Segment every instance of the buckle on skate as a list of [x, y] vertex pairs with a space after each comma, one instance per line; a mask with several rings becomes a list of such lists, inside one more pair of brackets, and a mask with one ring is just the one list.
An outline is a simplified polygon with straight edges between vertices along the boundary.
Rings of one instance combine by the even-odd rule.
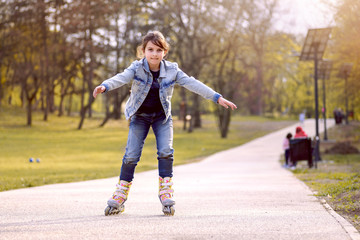
[[169, 187], [173, 185], [173, 183], [171, 182], [167, 182], [169, 183], [161, 183], [161, 186], [165, 187]]

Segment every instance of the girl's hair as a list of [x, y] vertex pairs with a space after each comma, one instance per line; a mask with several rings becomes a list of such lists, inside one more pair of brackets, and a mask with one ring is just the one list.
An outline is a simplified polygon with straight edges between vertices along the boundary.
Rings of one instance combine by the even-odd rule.
[[142, 58], [144, 57], [144, 53], [147, 43], [150, 41], [154, 44], [162, 49], [167, 52], [169, 51], [170, 47], [170, 46], [166, 40], [165, 39], [162, 33], [158, 31], [153, 31], [148, 33], [143, 37], [141, 45], [137, 47], [137, 56], [138, 58]]
[[291, 139], [292, 138], [292, 134], [290, 133], [289, 132], [286, 136], [286, 138]]

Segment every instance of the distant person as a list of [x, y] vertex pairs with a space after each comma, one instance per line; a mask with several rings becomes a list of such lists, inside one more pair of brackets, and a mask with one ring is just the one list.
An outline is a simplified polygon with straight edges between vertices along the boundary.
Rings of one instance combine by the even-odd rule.
[[299, 127], [296, 127], [296, 133], [294, 137], [295, 138], [305, 138], [309, 136], [304, 132], [304, 131], [301, 126], [297, 126]]
[[284, 167], [286, 168], [290, 167], [290, 139], [292, 138], [292, 134], [290, 133], [288, 133], [285, 138], [283, 142], [283, 147], [285, 158], [285, 163]]
[[333, 111], [336, 125], [341, 124], [342, 124], [342, 121], [345, 116], [343, 113], [341, 108], [337, 108], [339, 109], [336, 109]]
[[303, 125], [305, 120], [305, 113], [303, 112], [299, 114], [299, 120], [301, 125]]
[[334, 109], [333, 113], [335, 121], [335, 124], [338, 125], [340, 123], [339, 118], [338, 109]]
[[131, 82], [132, 81], [131, 94], [126, 104], [125, 111], [125, 117], [130, 120], [128, 139], [124, 157], [123, 158], [119, 181], [112, 196], [107, 202], [108, 206], [105, 210], [105, 215], [121, 213], [124, 209], [124, 203], [127, 199], [130, 187], [132, 184], [135, 169], [140, 159], [145, 140], [151, 127], [155, 135], [157, 147], [159, 178], [159, 189], [158, 196], [163, 207], [163, 211], [165, 215], [173, 215], [175, 211], [174, 207], [175, 201], [173, 198], [172, 180], [173, 174], [173, 123], [171, 113], [171, 100], [174, 88], [176, 84], [186, 88], [189, 90], [226, 108], [237, 109], [236, 105], [222, 97], [221, 95], [198, 80], [189, 76], [180, 69], [176, 63], [170, 62], [163, 59], [169, 51], [169, 46], [162, 33], [155, 31], [147, 33], [138, 49], [138, 56], [140, 60], [135, 61], [127, 68], [122, 72], [106, 80], [94, 89], [93, 94], [94, 99], [100, 93], [111, 91]]

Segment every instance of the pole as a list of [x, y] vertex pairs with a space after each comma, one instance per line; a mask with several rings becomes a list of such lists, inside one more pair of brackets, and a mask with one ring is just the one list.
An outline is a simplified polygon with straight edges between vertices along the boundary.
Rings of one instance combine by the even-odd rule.
[[316, 128], [315, 147], [315, 168], [317, 168], [317, 163], [319, 160], [319, 125], [318, 106], [318, 59], [317, 55], [319, 43], [315, 43], [314, 45], [315, 55], [315, 64], [314, 62], [315, 68], [315, 76], [314, 74], [315, 82], [315, 114]]
[[347, 126], [349, 124], [348, 119], [348, 101], [347, 86], [348, 74], [346, 70], [344, 76], [345, 74], [345, 120]]
[[326, 70], [324, 70], [323, 81], [323, 109], [324, 107], [323, 111], [324, 127], [324, 140], [328, 140], [327, 134], [326, 117], [326, 92], [325, 92], [326, 90], [325, 86]]

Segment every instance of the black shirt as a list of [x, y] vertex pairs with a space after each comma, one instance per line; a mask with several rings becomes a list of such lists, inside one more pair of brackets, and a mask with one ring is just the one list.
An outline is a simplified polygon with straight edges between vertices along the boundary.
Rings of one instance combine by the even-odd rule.
[[153, 113], [163, 111], [163, 109], [160, 101], [159, 92], [160, 85], [157, 80], [158, 80], [160, 74], [160, 70], [156, 72], [150, 71], [153, 77], [153, 81], [150, 89], [147, 96], [144, 101], [140, 107], [138, 111], [140, 113]]

